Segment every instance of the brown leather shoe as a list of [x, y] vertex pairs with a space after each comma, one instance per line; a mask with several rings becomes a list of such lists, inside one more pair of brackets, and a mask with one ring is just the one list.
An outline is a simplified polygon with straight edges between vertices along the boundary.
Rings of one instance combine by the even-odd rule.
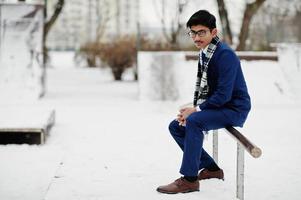
[[157, 191], [161, 193], [173, 194], [180, 193], [185, 193], [190, 192], [199, 191], [199, 181], [191, 182], [190, 182], [186, 180], [182, 177], [176, 180], [172, 183], [168, 184], [169, 185], [159, 186], [157, 189]]
[[203, 170], [199, 173], [198, 178], [200, 180], [215, 178], [224, 180], [224, 174], [222, 169], [221, 169], [217, 171], [210, 171], [206, 169]]

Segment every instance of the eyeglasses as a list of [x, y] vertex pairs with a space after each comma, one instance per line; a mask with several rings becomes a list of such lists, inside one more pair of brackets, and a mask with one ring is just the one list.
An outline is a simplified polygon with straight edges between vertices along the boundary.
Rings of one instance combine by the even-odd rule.
[[206, 35], [209, 30], [202, 30], [196, 31], [190, 30], [188, 33], [188, 34], [191, 38], [195, 38], [196, 36], [196, 35], [200, 37], [202, 37], [206, 36]]

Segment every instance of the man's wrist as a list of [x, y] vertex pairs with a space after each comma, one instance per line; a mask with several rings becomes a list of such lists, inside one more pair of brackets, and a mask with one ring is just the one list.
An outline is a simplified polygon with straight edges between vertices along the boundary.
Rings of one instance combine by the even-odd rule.
[[198, 112], [202, 110], [198, 107], [200, 106], [196, 106], [195, 108], [197, 113]]

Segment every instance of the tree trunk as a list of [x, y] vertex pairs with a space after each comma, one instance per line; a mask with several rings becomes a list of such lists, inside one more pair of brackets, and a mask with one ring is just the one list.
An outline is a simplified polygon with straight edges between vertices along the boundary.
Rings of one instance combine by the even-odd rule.
[[118, 68], [112, 68], [112, 72], [113, 74], [114, 80], [119, 81], [123, 80], [122, 79], [122, 75], [124, 71], [124, 69], [120, 67], [116, 67]]
[[239, 43], [236, 49], [236, 50], [241, 51], [245, 50], [246, 45], [246, 41], [248, 37], [250, 23], [252, 18], [261, 6], [266, 0], [256, 0], [255, 2], [246, 4], [246, 8], [244, 14], [241, 28], [239, 38]]
[[[46, 46], [46, 42], [47, 36], [51, 28], [57, 19], [62, 10], [62, 9], [64, 5], [64, 0], [58, 0], [58, 1], [55, 7], [55, 10], [49, 21], [47, 21], [44, 25], [43, 45], [44, 65], [47, 62], [48, 58], [48, 50]], [[45, 6], [47, 6], [46, 4]]]
[[[297, 30], [296, 35], [297, 33], [297, 41], [300, 42], [301, 42], [301, 27], [300, 23], [301, 15], [301, 10], [297, 10], [296, 15], [293, 21], [295, 21], [295, 23], [297, 26]], [[300, 25], [297, 25], [298, 24]]]
[[232, 45], [232, 33], [228, 17], [228, 13], [225, 5], [224, 0], [217, 0], [219, 14], [222, 26], [223, 35], [224, 39], [224, 41], [231, 45]]

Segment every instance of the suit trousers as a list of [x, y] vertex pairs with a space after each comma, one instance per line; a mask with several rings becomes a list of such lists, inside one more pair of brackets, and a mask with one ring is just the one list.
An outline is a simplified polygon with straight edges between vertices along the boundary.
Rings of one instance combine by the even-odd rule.
[[213, 159], [203, 148], [203, 142], [204, 136], [203, 131], [216, 130], [231, 125], [231, 120], [224, 114], [222, 109], [207, 109], [201, 111], [192, 113], [186, 120], [186, 126], [180, 126], [178, 121], [174, 120], [169, 124], [169, 130], [172, 136], [183, 152], [182, 165], [181, 163], [180, 173], [185, 176], [197, 176], [199, 170], [207, 167], [214, 163]]

